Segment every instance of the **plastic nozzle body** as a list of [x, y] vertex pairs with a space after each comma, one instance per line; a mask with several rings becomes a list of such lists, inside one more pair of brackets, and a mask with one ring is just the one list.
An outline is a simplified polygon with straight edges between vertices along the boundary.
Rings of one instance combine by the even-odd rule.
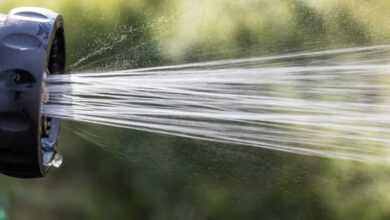
[[55, 148], [59, 130], [58, 121], [44, 117], [41, 113], [41, 107], [44, 101], [44, 93], [45, 73], [63, 73], [65, 63], [65, 50], [64, 33], [62, 16], [52, 11], [41, 8], [16, 8], [6, 15], [0, 15], [0, 143], [0, 173], [15, 177], [28, 178], [41, 177], [46, 174], [53, 161], [56, 152]]

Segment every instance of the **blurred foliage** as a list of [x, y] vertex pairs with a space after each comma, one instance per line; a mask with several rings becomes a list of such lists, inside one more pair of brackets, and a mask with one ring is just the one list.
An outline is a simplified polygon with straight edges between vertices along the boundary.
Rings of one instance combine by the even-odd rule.
[[[299, 156], [241, 146], [232, 146], [133, 131], [66, 122], [63, 127], [60, 147], [65, 155], [65, 164], [60, 170], [54, 170], [46, 179], [34, 180], [18, 180], [2, 176], [0, 184], [6, 204], [11, 219], [224, 219], [389, 219], [390, 211], [387, 206], [390, 201], [389, 187], [390, 175], [388, 165], [360, 163]], [[190, 0], [3, 0], [0, 5], [1, 11], [6, 12], [13, 7], [30, 6], [48, 7], [65, 15], [69, 69], [73, 71], [102, 71], [214, 59], [255, 56], [299, 50], [309, 50], [386, 43], [390, 35], [390, 1], [383, 0]]]

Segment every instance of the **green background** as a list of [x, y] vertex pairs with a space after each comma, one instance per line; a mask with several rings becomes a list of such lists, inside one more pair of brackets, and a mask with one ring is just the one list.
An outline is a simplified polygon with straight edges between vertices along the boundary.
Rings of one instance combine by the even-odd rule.
[[[390, 219], [390, 167], [385, 164], [374, 164], [308, 157], [246, 147], [211, 143], [129, 130], [96, 126], [72, 122], [64, 122], [62, 130], [60, 148], [66, 158], [62, 169], [52, 171], [46, 178], [35, 180], [20, 180], [2, 176], [0, 180], [0, 206], [6, 210], [10, 219], [170, 219], [271, 219]], [[304, 50], [384, 44], [390, 40], [390, 2], [385, 0], [199, 0], [4, 0], [0, 2], [0, 8], [3, 13], [14, 7], [29, 6], [48, 7], [64, 15], [67, 41], [68, 70], [73, 72], [114, 70], [216, 59], [249, 57]]]

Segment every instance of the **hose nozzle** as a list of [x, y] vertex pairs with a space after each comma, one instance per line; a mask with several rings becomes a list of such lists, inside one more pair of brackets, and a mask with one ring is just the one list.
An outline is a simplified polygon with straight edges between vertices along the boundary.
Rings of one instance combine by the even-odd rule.
[[56, 150], [57, 140], [59, 134], [60, 124], [58, 119], [42, 116], [41, 111], [42, 105], [48, 100], [49, 94], [46, 87], [46, 79], [49, 74], [63, 74], [65, 70], [65, 42], [62, 16], [50, 10], [39, 8], [18, 8], [13, 10], [7, 15], [0, 15], [0, 141], [0, 172], [10, 176], [25, 178], [43, 177], [47, 172], [50, 166], [56, 167], [62, 159]]

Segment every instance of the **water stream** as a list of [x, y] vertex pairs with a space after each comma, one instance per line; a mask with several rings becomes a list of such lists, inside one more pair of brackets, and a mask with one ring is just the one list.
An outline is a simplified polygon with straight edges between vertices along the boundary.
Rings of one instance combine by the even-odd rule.
[[107, 72], [85, 72], [50, 76], [48, 80], [50, 100], [43, 108], [43, 113], [52, 117], [64, 119], [165, 134], [189, 138], [264, 148], [300, 154], [363, 161], [390, 162], [390, 45], [316, 51], [308, 51], [272, 56], [229, 60]]

